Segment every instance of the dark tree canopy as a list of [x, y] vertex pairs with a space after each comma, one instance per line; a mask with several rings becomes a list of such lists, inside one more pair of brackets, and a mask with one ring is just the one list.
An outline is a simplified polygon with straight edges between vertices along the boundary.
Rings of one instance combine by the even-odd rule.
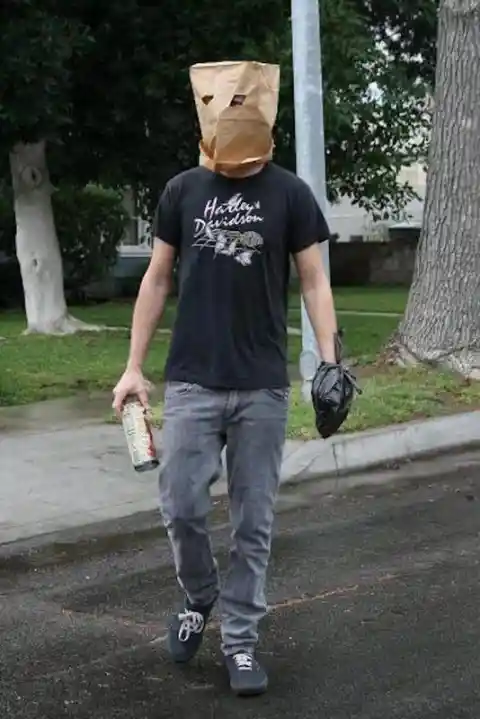
[[430, 87], [434, 87], [436, 58], [436, 35], [439, 0], [356, 0], [357, 11], [369, 24], [394, 58], [396, 63], [402, 65], [411, 79], [420, 76]]
[[[141, 0], [113, 0], [105, 4], [95, 0], [5, 0], [0, 7], [0, 164], [5, 162], [11, 147], [19, 141], [47, 138], [50, 169], [54, 183], [98, 181], [108, 184], [131, 184], [147, 190], [146, 199], [152, 200], [167, 178], [198, 159], [195, 114], [188, 78], [188, 68], [193, 62], [245, 57], [280, 62], [282, 69], [282, 94], [277, 133], [277, 158], [288, 166], [294, 167], [294, 136], [290, 22], [290, 3], [285, 0], [240, 0], [234, 4], [213, 0], [209, 3], [163, 1], [157, 5]], [[417, 136], [426, 122], [424, 111], [425, 82], [431, 81], [432, 50], [435, 46], [435, 1], [395, 2], [391, 0], [323, 0], [321, 4], [328, 181], [331, 197], [347, 192], [364, 205], [382, 208], [409, 197], [396, 186], [397, 169], [423, 155]], [[375, 98], [370, 94], [373, 80], [379, 88]], [[378, 46], [378, 38], [384, 39], [384, 49]], [[421, 63], [415, 57], [420, 53], [425, 60]]]

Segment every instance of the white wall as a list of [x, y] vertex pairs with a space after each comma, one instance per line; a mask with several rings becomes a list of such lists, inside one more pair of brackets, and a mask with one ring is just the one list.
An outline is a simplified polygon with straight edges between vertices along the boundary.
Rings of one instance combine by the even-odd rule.
[[[372, 216], [363, 209], [353, 205], [349, 197], [343, 197], [339, 202], [330, 206], [328, 216], [329, 226], [332, 233], [338, 233], [340, 241], [349, 241], [351, 236], [361, 235], [365, 238], [381, 233], [382, 226], [387, 227], [397, 222], [393, 220], [382, 223], [375, 223]], [[421, 198], [421, 200], [414, 200], [407, 205], [403, 212], [409, 223], [416, 225], [422, 223], [426, 183], [426, 174], [421, 165], [418, 164], [404, 168], [399, 175], [399, 182], [403, 183], [408, 181]]]

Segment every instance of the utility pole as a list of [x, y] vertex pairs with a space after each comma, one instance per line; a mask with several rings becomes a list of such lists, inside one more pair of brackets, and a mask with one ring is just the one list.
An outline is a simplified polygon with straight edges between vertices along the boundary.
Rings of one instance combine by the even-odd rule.
[[[292, 43], [293, 59], [296, 156], [297, 174], [309, 184], [323, 212], [327, 216], [327, 202], [326, 191], [322, 69], [319, 0], [291, 0]], [[302, 379], [302, 393], [307, 402], [310, 397], [311, 383], [320, 362], [319, 351], [302, 297], [301, 307], [302, 319], [302, 352], [300, 358], [300, 372]], [[326, 270], [329, 274], [329, 250], [328, 241], [321, 245]]]

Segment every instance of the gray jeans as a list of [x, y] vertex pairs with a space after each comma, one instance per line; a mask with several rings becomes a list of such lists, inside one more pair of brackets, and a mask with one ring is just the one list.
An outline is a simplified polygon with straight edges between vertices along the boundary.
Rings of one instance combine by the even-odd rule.
[[[258, 623], [266, 613], [265, 582], [270, 550], [275, 501], [277, 494], [288, 412], [288, 389], [245, 391], [224, 391], [210, 390], [194, 384], [176, 382], [167, 384], [165, 395], [163, 435], [163, 453], [160, 474], [160, 497], [162, 514], [172, 547], [178, 580], [192, 605], [201, 607], [214, 603], [220, 592], [222, 624], [222, 649], [225, 655], [254, 649], [258, 640]], [[210, 507], [210, 484], [219, 471], [221, 452], [226, 445], [226, 453], [232, 534], [229, 569], [221, 593], [216, 560], [213, 556], [206, 523]]]

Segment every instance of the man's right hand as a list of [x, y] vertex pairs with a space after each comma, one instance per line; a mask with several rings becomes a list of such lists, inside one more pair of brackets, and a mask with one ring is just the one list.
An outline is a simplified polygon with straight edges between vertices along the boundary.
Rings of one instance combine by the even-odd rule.
[[149, 396], [150, 384], [145, 378], [140, 370], [135, 370], [127, 369], [124, 373], [115, 387], [113, 391], [113, 403], [112, 405], [117, 417], [121, 418], [123, 407], [128, 396], [133, 396], [137, 397], [141, 404], [147, 409], [149, 408]]

